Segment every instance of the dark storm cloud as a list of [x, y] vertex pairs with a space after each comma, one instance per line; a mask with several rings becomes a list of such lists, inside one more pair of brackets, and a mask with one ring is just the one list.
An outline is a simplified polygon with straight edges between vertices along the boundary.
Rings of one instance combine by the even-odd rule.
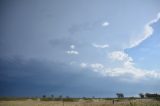
[[59, 48], [64, 49], [68, 49], [70, 45], [75, 44], [77, 44], [73, 39], [68, 37], [63, 37], [65, 38], [59, 38], [50, 40], [49, 43], [50, 44], [51, 44], [53, 48]]
[[70, 45], [75, 45], [77, 49], [78, 48], [79, 49], [83, 47], [89, 46], [91, 45], [87, 43], [87, 42], [75, 39], [74, 40], [75, 36], [74, 37], [72, 37], [74, 38], [70, 37], [56, 38], [49, 41], [49, 44], [54, 48], [52, 49], [58, 50], [56, 49], [66, 50], [70, 49]]
[[77, 32], [91, 31], [97, 30], [99, 27], [99, 30], [102, 26], [102, 24], [107, 20], [103, 19], [99, 19], [97, 22], [96, 20], [93, 22], [84, 22], [77, 24], [73, 24], [68, 30], [71, 35], [74, 34], [79, 33]]
[[75, 24], [71, 26], [68, 30], [70, 33], [71, 34], [75, 34], [77, 32], [85, 31], [89, 31], [93, 29], [94, 27], [92, 24], [88, 23], [84, 23], [80, 24]]
[[[1, 57], [0, 62], [0, 94], [2, 96], [10, 95], [15, 96], [15, 95], [22, 96], [27, 96], [31, 95], [38, 96], [45, 94], [65, 95], [74, 96], [112, 96], [117, 92], [123, 92], [129, 95], [133, 93], [134, 94], [138, 92], [145, 87], [148, 88], [145, 84], [137, 83], [139, 84], [133, 84], [121, 82], [118, 81], [114, 78], [107, 77], [103, 77], [92, 71], [88, 69], [83, 69], [76, 67], [71, 67], [71, 66], [64, 63], [43, 61], [34, 59], [26, 60], [22, 58], [19, 58], [15, 57], [17, 58], [3, 59]], [[140, 87], [136, 91], [135, 89], [132, 93], [132, 87], [136, 86]], [[126, 92], [129, 90], [131, 92]], [[128, 89], [127, 91], [125, 90]]]
[[[71, 84], [73, 80], [72, 79], [72, 75], [74, 80], [78, 74], [75, 72], [69, 71], [67, 70], [72, 70], [68, 66], [62, 63], [55, 63], [55, 62], [46, 64], [48, 63], [47, 62], [35, 60], [25, 60], [17, 58], [12, 58], [14, 59], [10, 59], [6, 60], [2, 59], [0, 61], [0, 70], [1, 70], [0, 74], [1, 78], [0, 77], [1, 82], [0, 87], [1, 85], [1, 94], [10, 94], [23, 95], [26, 90], [31, 94], [37, 90], [42, 90], [41, 94], [42, 93], [44, 88], [45, 92], [44, 90], [45, 94], [47, 92], [45, 91], [51, 88], [54, 90], [55, 89], [58, 87], [58, 89], [65, 88], [66, 84], [70, 83]], [[31, 88], [34, 88], [27, 90], [28, 86]], [[3, 87], [5, 87], [6, 85], [7, 89]], [[23, 92], [19, 92], [19, 90], [21, 91]], [[12, 90], [12, 94], [11, 92]]]
[[[63, 63], [58, 63], [56, 62], [50, 63], [42, 61], [34, 60], [25, 60], [18, 58], [15, 58], [11, 59], [7, 59], [9, 60], [4, 59], [0, 59], [0, 71], [1, 69], [0, 76], [1, 76], [0, 81], [0, 95], [40, 95], [43, 93], [51, 93], [51, 92], [60, 94], [65, 92], [66, 91], [70, 88], [78, 86], [76, 87], [80, 88], [76, 90], [80, 91], [81, 87], [79, 86], [85, 86], [82, 84], [88, 82], [86, 81], [82, 81], [85, 79], [82, 79], [86, 77], [90, 74], [88, 72], [82, 73], [81, 70], [74, 69], [67, 65]], [[71, 90], [74, 91], [74, 90], [75, 89]]]

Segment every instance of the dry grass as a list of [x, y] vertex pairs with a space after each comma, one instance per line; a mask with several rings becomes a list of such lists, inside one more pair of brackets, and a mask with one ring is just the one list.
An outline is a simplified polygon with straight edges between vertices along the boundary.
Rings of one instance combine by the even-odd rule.
[[119, 102], [115, 102], [115, 105], [114, 103], [113, 105], [111, 100], [101, 101], [90, 101], [86, 102], [88, 101], [71, 102], [54, 101], [35, 101], [31, 100], [21, 101], [0, 101], [0, 106], [160, 106], [160, 102], [158, 101], [151, 100], [147, 99], [149, 100], [131, 100], [133, 101], [124, 100]]

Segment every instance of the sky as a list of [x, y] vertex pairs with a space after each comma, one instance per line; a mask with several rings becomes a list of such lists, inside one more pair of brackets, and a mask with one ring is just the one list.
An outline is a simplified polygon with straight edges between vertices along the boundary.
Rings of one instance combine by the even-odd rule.
[[0, 96], [35, 96], [50, 95], [52, 94], [56, 96], [61, 95], [65, 96], [82, 97], [84, 96], [89, 97], [115, 97], [117, 92], [123, 93], [126, 96], [136, 96], [140, 93], [144, 93], [148, 92], [153, 93], [160, 93], [160, 83], [159, 85], [160, 77], [160, 41], [160, 1], [158, 0], [93, 0], [33, 0], [1, 0], [0, 3]]

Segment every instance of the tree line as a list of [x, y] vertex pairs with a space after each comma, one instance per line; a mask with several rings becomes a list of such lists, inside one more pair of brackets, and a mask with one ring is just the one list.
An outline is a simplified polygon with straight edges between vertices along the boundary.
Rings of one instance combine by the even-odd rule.
[[139, 94], [140, 98], [151, 98], [160, 99], [160, 94], [154, 93], [144, 93], [146, 94], [141, 93]]
[[[140, 93], [139, 96], [141, 98], [160, 98], [160, 94], [156, 93]], [[51, 95], [51, 98], [60, 98], [58, 99], [67, 98], [71, 98], [68, 96], [64, 97], [61, 95], [58, 97], [53, 96], [55, 95]], [[124, 98], [125, 97], [123, 93], [116, 93], [117, 98]], [[46, 98], [48, 96], [44, 95], [43, 94], [42, 98]], [[85, 99], [87, 97], [82, 97]], [[95, 96], [91, 97], [94, 98], [95, 98]]]

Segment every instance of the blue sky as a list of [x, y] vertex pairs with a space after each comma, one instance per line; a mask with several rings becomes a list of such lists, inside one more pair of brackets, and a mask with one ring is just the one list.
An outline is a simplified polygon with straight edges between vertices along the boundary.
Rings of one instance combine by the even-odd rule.
[[33, 96], [47, 94], [77, 96], [89, 96], [110, 97], [114, 97], [117, 92], [121, 92], [128, 96], [134, 96], [141, 92], [152, 92], [159, 93], [160, 70], [159, 59], [160, 55], [159, 51], [160, 45], [159, 41], [160, 35], [160, 0], [136, 0], [132, 1], [128, 0], [122, 0], [118, 1], [114, 0], [71, 0], [67, 1], [63, 0], [33, 0], [35, 1], [29, 0], [0, 0], [0, 23], [0, 77], [0, 96], [4, 96], [8, 95], [15, 96]]

